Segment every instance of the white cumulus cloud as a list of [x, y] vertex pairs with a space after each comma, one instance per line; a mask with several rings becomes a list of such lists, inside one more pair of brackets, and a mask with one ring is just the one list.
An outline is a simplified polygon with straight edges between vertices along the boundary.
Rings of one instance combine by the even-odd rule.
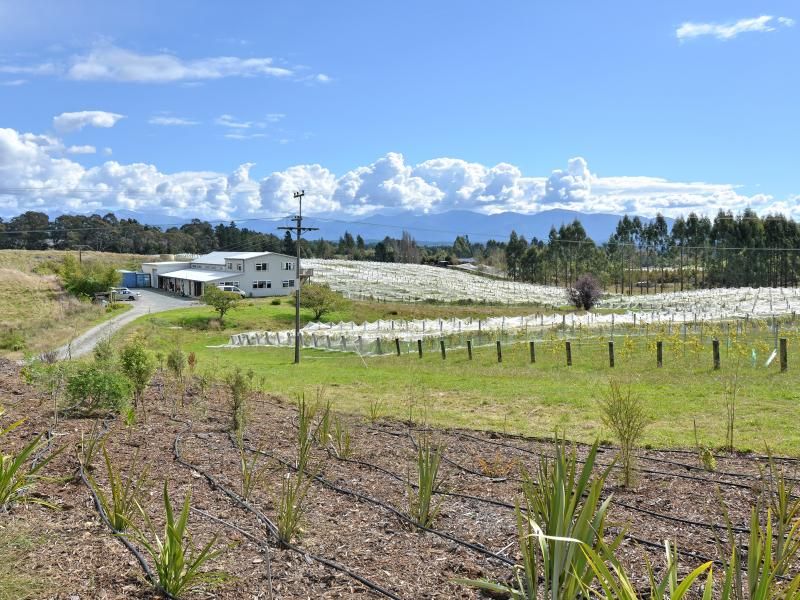
[[768, 15], [762, 15], [757, 17], [741, 19], [735, 22], [721, 23], [708, 23], [686, 22], [680, 25], [676, 30], [676, 36], [679, 40], [683, 40], [705, 36], [711, 36], [724, 41], [732, 39], [742, 33], [751, 32], [759, 32], [763, 33], [775, 31], [777, 27], [790, 27], [794, 25], [794, 20], [787, 17], [775, 17]]
[[565, 167], [539, 176], [524, 175], [516, 165], [505, 163], [489, 166], [450, 157], [435, 158], [415, 164], [407, 162], [403, 154], [391, 152], [369, 164], [338, 175], [320, 164], [295, 165], [259, 178], [251, 176], [252, 163], [245, 163], [230, 173], [203, 171], [162, 172], [156, 165], [144, 163], [123, 164], [110, 159], [89, 168], [75, 159], [93, 147], [67, 146], [57, 137], [0, 128], [0, 216], [12, 216], [25, 211], [68, 207], [73, 212], [89, 212], [122, 209], [187, 218], [226, 219], [259, 216], [279, 217], [296, 212], [295, 190], [305, 189], [304, 208], [305, 214], [321, 213], [368, 217], [371, 213], [405, 211], [434, 213], [457, 209], [487, 214], [508, 211], [533, 214], [553, 207], [588, 212], [681, 215], [692, 211], [713, 215], [720, 209], [739, 211], [748, 206], [761, 213], [779, 211], [800, 218], [800, 204], [797, 197], [780, 199], [763, 194], [747, 195], [731, 183], [684, 182], [649, 176], [605, 176], [592, 172], [588, 162], [580, 156], [569, 159]]
[[77, 131], [87, 126], [106, 128], [111, 128], [125, 115], [104, 111], [92, 110], [91, 111], [65, 112], [53, 118], [53, 124], [56, 130], [62, 133]]
[[68, 147], [66, 151], [70, 154], [95, 154], [97, 150], [95, 146], [89, 145], [74, 145]]

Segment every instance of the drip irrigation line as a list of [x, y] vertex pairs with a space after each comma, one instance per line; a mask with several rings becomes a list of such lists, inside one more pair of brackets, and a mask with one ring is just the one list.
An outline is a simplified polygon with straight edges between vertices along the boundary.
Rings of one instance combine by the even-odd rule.
[[237, 494], [219, 482], [212, 476], [199, 467], [183, 459], [179, 449], [181, 434], [176, 437], [173, 447], [173, 452], [177, 462], [183, 466], [200, 474], [208, 481], [212, 488], [220, 490], [240, 507], [255, 515], [258, 520], [265, 524], [269, 523], [267, 529], [275, 538], [280, 545], [310, 559], [342, 573], [354, 579], [369, 589], [384, 596], [397, 600], [403, 600], [394, 594], [368, 579], [361, 576], [342, 565], [334, 561], [310, 553], [296, 545], [281, 539], [273, 522], [261, 511], [257, 509]]
[[83, 466], [79, 466], [79, 473], [82, 481], [88, 489], [92, 497], [96, 509], [105, 525], [114, 533], [114, 537], [131, 553], [139, 564], [144, 573], [147, 580], [159, 593], [171, 600], [177, 600], [174, 596], [162, 588], [158, 582], [158, 580], [148, 565], [144, 557], [132, 543], [127, 538], [124, 533], [114, 529], [98, 497], [86, 476]]
[[[319, 475], [306, 473], [307, 475], [325, 487], [337, 493], [355, 498], [382, 508], [393, 514], [402, 521], [418, 529], [435, 535], [481, 554], [489, 558], [497, 560], [513, 567], [514, 562], [507, 558], [490, 551], [484, 547], [467, 541], [445, 532], [423, 526], [418, 523], [386, 502], [337, 485]], [[248, 451], [258, 453], [271, 458], [297, 472], [297, 467], [289, 462], [269, 452], [257, 449], [249, 445], [244, 446]]]
[[[749, 490], [751, 490], [752, 486], [740, 483], [724, 481], [678, 473], [672, 473], [650, 469], [645, 469], [637, 468], [636, 471], [642, 474], [655, 475], [683, 479], [732, 487]], [[450, 435], [461, 437], [482, 443], [504, 447], [541, 458], [553, 458], [550, 456], [542, 453], [538, 453], [531, 450], [506, 443], [483, 439], [463, 433], [450, 433]], [[597, 465], [603, 467], [622, 468], [613, 464], [597, 462]], [[585, 459], [576, 458], [577, 462], [581, 463], [585, 463]]]

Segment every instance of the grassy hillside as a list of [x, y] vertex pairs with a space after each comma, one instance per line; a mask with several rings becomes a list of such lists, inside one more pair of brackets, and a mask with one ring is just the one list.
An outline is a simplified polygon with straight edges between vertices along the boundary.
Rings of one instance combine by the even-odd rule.
[[[26, 352], [38, 353], [64, 344], [90, 327], [112, 316], [116, 313], [80, 300], [69, 295], [63, 288], [58, 277], [53, 272], [67, 254], [75, 255], [75, 252], [1, 250], [0, 255], [0, 357], [19, 358]], [[92, 252], [84, 252], [83, 262], [97, 262], [116, 266], [120, 268], [137, 267], [144, 257]], [[120, 304], [115, 311], [128, 309], [128, 305]]]

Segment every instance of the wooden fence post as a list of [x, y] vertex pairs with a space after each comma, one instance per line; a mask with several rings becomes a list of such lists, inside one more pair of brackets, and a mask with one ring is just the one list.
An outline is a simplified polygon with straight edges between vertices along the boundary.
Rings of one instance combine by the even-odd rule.
[[446, 355], [445, 342], [442, 338], [440, 341], [440, 343], [441, 355], [443, 360], [446, 359]]
[[422, 359], [423, 355], [423, 347], [422, 340], [418, 338], [417, 342], [419, 358]]
[[395, 341], [397, 356], [401, 356], [400, 342], [399, 338], [395, 338]]
[[615, 364], [615, 360], [614, 341], [609, 341], [608, 344], [608, 348], [609, 364], [610, 368], [614, 368]]
[[530, 351], [530, 360], [531, 364], [536, 362], [535, 349], [535, 345], [534, 341], [530, 341], [529, 343]]
[[572, 362], [571, 343], [570, 341], [565, 341], [566, 356], [567, 366], [572, 366]]
[[720, 370], [720, 360], [719, 343], [719, 339], [712, 339], [713, 359], [713, 366], [714, 370]]
[[[382, 349], [381, 340], [380, 338], [376, 338], [377, 354], [380, 355], [382, 354]], [[344, 339], [344, 336], [341, 337]]]
[[496, 344], [497, 352], [497, 359], [498, 363], [502, 363], [502, 356], [501, 341], [497, 340]]
[[472, 344], [472, 340], [470, 339], [471, 340], [467, 340], [467, 345], [468, 359], [471, 360], [473, 359]]
[[788, 351], [787, 347], [788, 343], [787, 338], [780, 338], [779, 342], [780, 352], [780, 369], [782, 373], [788, 370]]
[[660, 369], [663, 365], [663, 342], [660, 340], [656, 342], [657, 366]]

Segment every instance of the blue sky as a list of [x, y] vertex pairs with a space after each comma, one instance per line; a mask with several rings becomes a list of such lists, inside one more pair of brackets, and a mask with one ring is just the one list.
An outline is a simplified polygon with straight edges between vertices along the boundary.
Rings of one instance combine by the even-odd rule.
[[794, 2], [401, 2], [45, 2], [0, 2], [0, 217], [31, 208], [85, 212], [112, 208], [211, 219], [291, 212], [291, 190], [305, 187], [311, 211], [349, 215], [391, 210], [438, 211], [453, 209], [535, 212], [555, 206], [595, 212], [684, 213], [692, 210], [713, 213], [719, 208], [781, 210], [798, 216], [797, 152], [800, 37], [800, 11]]

